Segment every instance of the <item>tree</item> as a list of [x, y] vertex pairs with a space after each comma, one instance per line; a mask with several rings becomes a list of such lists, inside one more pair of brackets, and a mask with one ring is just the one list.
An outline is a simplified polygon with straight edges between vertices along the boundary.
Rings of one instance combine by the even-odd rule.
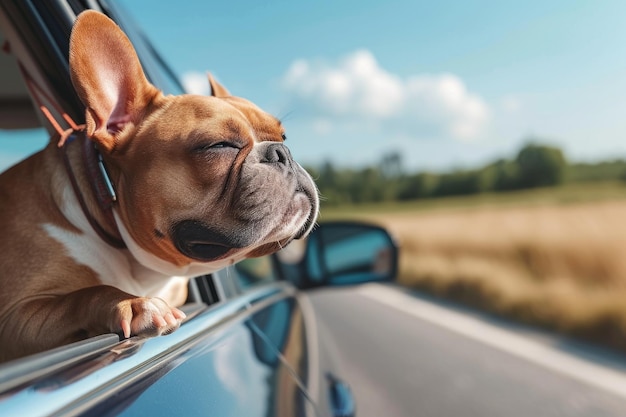
[[438, 184], [439, 175], [428, 173], [417, 173], [402, 179], [401, 183], [399, 187], [398, 198], [400, 200], [411, 200], [415, 199], [428, 198], [433, 196], [433, 193]]
[[394, 151], [395, 152], [390, 152], [384, 155], [383, 156], [380, 161], [379, 166], [380, 171], [384, 178], [389, 179], [396, 179], [402, 177], [404, 173], [403, 167], [402, 156], [400, 152]]
[[482, 191], [482, 182], [481, 173], [478, 171], [455, 171], [457, 172], [448, 173], [440, 175], [437, 186], [434, 191], [434, 196], [468, 195], [478, 193]]
[[561, 150], [553, 147], [530, 143], [521, 149], [517, 156], [515, 161], [518, 167], [519, 181], [519, 187], [524, 188], [557, 185], [563, 183], [566, 167], [566, 161]]
[[518, 189], [520, 188], [520, 178], [519, 167], [516, 161], [501, 159], [489, 166], [492, 176], [491, 190], [496, 191], [508, 191]]

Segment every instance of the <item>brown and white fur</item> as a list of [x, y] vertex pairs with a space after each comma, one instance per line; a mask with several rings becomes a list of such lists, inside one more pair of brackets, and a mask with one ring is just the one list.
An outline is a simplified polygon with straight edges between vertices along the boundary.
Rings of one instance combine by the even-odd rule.
[[[206, 274], [246, 258], [272, 253], [296, 238], [305, 236], [312, 228], [318, 213], [317, 190], [309, 175], [293, 160], [284, 144], [284, 130], [279, 121], [248, 101], [234, 96], [211, 78], [212, 96], [191, 95], [166, 96], [147, 81], [132, 45], [115, 23], [100, 13], [89, 11], [79, 15], [71, 34], [70, 53], [71, 78], [77, 93], [86, 108], [85, 133], [101, 155], [118, 199], [113, 203], [111, 220], [93, 190], [94, 179], [85, 163], [83, 140], [77, 139], [60, 149], [54, 143], [0, 175], [0, 360], [8, 360], [102, 333], [116, 332], [124, 336], [165, 334], [177, 329], [185, 315], [175, 307], [184, 303], [188, 277]], [[107, 235], [122, 243], [121, 249], [107, 243], [89, 222], [90, 215]], [[77, 191], [71, 185], [71, 175], [76, 179]], [[79, 199], [83, 198], [86, 209], [82, 210]]]

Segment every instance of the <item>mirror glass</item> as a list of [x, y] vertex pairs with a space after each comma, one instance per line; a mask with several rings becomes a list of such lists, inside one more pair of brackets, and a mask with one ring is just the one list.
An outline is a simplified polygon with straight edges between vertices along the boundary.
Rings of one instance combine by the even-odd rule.
[[310, 242], [310, 251], [315, 251], [315, 245], [320, 252], [308, 259], [321, 258], [320, 264], [325, 268], [325, 276], [334, 284], [350, 284], [371, 281], [387, 280], [393, 278], [396, 264], [395, 248], [387, 232], [382, 229], [365, 225], [341, 224], [335, 224], [330, 227], [326, 227], [320, 230], [319, 236], [320, 244], [314, 245]]
[[334, 222], [320, 224], [309, 236], [306, 240], [295, 241], [275, 255], [282, 276], [301, 288], [329, 285], [345, 285], [376, 281], [392, 280], [397, 272], [398, 252], [392, 239], [385, 229], [377, 226], [355, 222]]

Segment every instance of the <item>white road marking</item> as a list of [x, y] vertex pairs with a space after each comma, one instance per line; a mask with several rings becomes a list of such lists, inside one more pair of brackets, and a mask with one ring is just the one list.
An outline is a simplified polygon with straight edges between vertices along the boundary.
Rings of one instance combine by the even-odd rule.
[[577, 380], [605, 390], [622, 397], [626, 399], [626, 373], [590, 362], [581, 359], [505, 329], [419, 299], [388, 286], [377, 284], [368, 284], [362, 286], [357, 290], [359, 294], [418, 318], [440, 326], [449, 330], [539, 365]]

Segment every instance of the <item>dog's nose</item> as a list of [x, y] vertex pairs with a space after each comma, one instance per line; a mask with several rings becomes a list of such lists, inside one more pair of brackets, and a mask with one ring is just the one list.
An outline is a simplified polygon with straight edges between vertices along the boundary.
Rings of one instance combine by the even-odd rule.
[[290, 165], [291, 155], [287, 147], [281, 143], [273, 143], [268, 145], [261, 161], [263, 163], [277, 163], [285, 165]]

